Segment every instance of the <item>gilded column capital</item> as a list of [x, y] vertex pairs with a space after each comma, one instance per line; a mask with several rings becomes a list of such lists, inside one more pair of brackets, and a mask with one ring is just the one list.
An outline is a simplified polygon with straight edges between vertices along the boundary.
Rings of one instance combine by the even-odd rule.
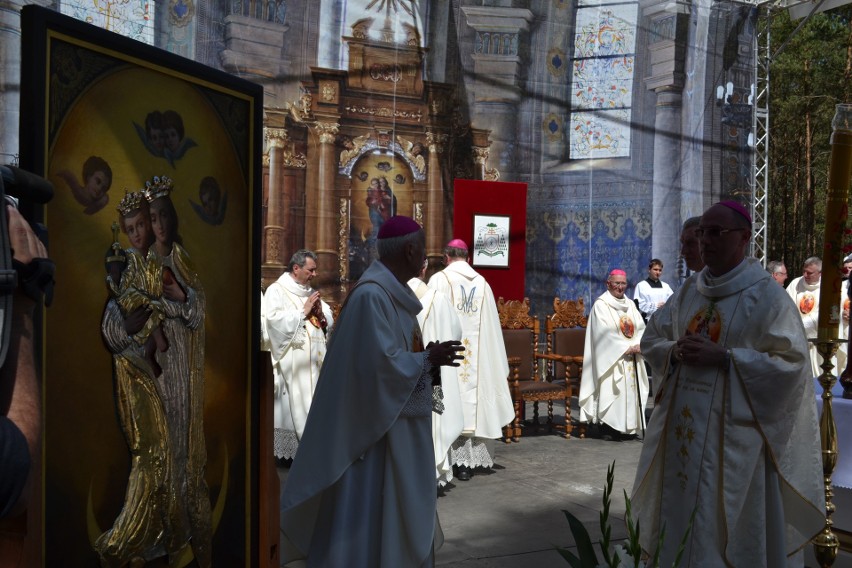
[[448, 139], [448, 134], [442, 134], [430, 131], [426, 131], [426, 141], [430, 153], [441, 154], [444, 150], [444, 145]]
[[264, 137], [269, 148], [283, 149], [287, 145], [289, 138], [286, 129], [282, 128], [266, 127], [264, 129]]
[[336, 136], [339, 130], [339, 123], [333, 122], [318, 122], [313, 125], [313, 128], [319, 137], [320, 144], [334, 144]]
[[490, 154], [489, 148], [485, 147], [481, 147], [473, 146], [472, 148], [474, 156], [474, 160], [477, 165], [484, 166], [486, 163]]

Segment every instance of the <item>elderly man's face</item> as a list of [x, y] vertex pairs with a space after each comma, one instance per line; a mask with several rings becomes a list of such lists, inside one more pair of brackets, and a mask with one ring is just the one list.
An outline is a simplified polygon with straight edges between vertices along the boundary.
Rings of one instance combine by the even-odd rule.
[[844, 262], [843, 267], [843, 271], [844, 275], [849, 276], [850, 272], [851, 270], [852, 272], [852, 261], [848, 262]]
[[611, 275], [607, 281], [607, 289], [615, 298], [620, 299], [624, 297], [627, 284], [626, 276], [622, 275]]
[[787, 270], [785, 266], [781, 264], [772, 275], [775, 281], [783, 287], [788, 277]]
[[807, 284], [812, 285], [819, 283], [821, 274], [821, 270], [815, 265], [806, 265], [803, 270], [803, 277]]

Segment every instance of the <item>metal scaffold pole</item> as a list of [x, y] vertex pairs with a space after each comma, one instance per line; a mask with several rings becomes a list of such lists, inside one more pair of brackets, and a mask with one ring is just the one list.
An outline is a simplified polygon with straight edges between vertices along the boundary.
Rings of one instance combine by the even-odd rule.
[[767, 247], [769, 240], [768, 205], [769, 183], [769, 156], [770, 148], [769, 131], [770, 125], [769, 104], [771, 55], [770, 48], [770, 33], [773, 7], [770, 3], [757, 8], [762, 11], [758, 19], [757, 31], [754, 35], [755, 71], [755, 96], [752, 129], [754, 136], [754, 147], [752, 175], [752, 204], [753, 236], [751, 242], [752, 254], [765, 268], [767, 261]]

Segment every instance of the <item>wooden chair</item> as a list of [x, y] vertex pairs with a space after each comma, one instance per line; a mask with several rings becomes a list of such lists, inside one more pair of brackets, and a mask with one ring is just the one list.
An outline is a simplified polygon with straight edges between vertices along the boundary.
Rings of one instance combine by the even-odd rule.
[[[553, 313], [545, 319], [546, 352], [535, 357], [544, 361], [546, 378], [549, 382], [565, 384], [567, 388], [569, 401], [572, 396], [578, 395], [582, 373], [587, 320], [583, 297], [576, 300], [560, 300], [557, 296], [553, 304]], [[566, 431], [569, 436], [573, 430], [570, 401], [566, 408], [565, 422]], [[580, 422], [580, 439], [585, 437], [586, 425]]]
[[569, 412], [570, 396], [566, 383], [554, 383], [542, 381], [538, 372], [537, 351], [540, 329], [539, 320], [529, 314], [530, 306], [528, 297], [522, 301], [514, 300], [505, 301], [502, 297], [498, 299], [497, 306], [510, 368], [509, 384], [515, 411], [515, 418], [511, 425], [504, 427], [504, 442], [518, 442], [522, 434], [522, 417], [527, 402], [534, 402], [534, 415], [531, 423], [538, 429], [539, 424], [538, 403], [543, 401], [548, 403], [548, 412], [547, 425], [549, 430], [560, 427], [553, 422], [553, 400], [561, 400]]

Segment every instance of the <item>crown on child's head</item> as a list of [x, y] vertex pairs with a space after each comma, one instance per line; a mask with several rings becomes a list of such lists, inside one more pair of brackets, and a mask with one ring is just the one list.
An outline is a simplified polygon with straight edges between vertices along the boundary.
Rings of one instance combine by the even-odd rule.
[[126, 263], [126, 256], [118, 240], [118, 236], [119, 226], [117, 222], [113, 222], [111, 227], [113, 235], [113, 242], [106, 258], [106, 263], [117, 262]]
[[125, 195], [121, 200], [116, 210], [123, 216], [126, 216], [130, 214], [134, 211], [141, 208], [145, 198], [142, 192], [136, 191], [131, 192], [125, 188]]
[[172, 180], [165, 176], [154, 176], [152, 179], [145, 182], [145, 187], [141, 190], [145, 197], [149, 203], [158, 198], [168, 196], [173, 189]]

